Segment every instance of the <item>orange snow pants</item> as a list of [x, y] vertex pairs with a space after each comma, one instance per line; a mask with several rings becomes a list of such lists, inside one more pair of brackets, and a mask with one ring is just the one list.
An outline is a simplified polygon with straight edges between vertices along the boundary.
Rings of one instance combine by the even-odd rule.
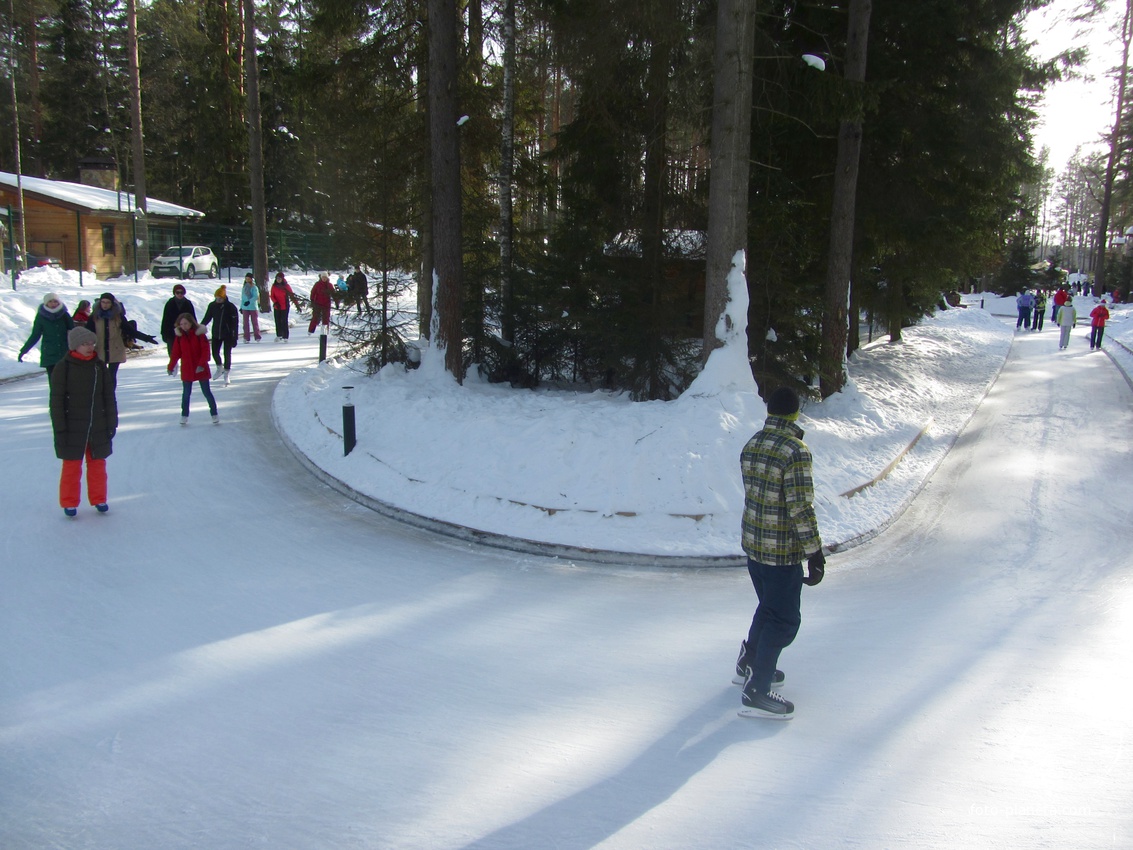
[[[60, 506], [64, 508], [77, 508], [80, 503], [82, 467], [83, 460], [63, 460], [59, 491]], [[107, 476], [105, 459], [93, 459], [88, 445], [85, 455], [87, 470], [87, 489], [89, 504], [94, 505], [107, 503]]]

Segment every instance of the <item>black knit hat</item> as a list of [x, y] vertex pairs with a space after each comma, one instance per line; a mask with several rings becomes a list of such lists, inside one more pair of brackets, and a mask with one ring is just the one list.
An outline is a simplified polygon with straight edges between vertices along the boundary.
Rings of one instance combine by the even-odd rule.
[[800, 402], [798, 394], [789, 387], [780, 387], [771, 394], [767, 401], [767, 411], [769, 415], [780, 416], [790, 416], [799, 412]]

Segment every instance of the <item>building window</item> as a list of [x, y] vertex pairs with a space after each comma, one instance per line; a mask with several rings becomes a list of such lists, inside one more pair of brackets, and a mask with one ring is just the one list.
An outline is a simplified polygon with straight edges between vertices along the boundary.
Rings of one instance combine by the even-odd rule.
[[115, 226], [103, 224], [102, 227], [102, 242], [103, 254], [112, 256], [116, 254]]

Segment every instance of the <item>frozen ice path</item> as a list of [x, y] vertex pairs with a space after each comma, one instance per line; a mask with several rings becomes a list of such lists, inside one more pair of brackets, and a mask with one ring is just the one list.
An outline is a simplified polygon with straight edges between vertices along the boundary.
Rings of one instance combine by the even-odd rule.
[[307, 476], [270, 429], [271, 386], [285, 370], [314, 360], [314, 344], [237, 346], [232, 387], [216, 390], [223, 424], [212, 428], [197, 395], [189, 427], [178, 426], [179, 381], [165, 376], [159, 357], [133, 361], [120, 372], [122, 425], [110, 463], [111, 514], [65, 521], [55, 502], [56, 474], [41, 380], [0, 386], [3, 541], [0, 580], [0, 844], [5, 850], [203, 848], [454, 850], [629, 848], [1119, 847], [1133, 844], [1133, 762], [1126, 746], [1133, 651], [1133, 586], [1129, 551], [1133, 466], [1128, 432], [1132, 393], [1104, 354], [1057, 353], [1051, 334], [1020, 337], [1002, 374], [961, 440], [907, 513], [876, 541], [831, 559], [826, 582], [805, 592], [803, 631], [781, 660], [798, 717], [786, 724], [739, 719], [730, 666], [754, 604], [743, 570], [686, 571], [606, 568], [476, 549], [377, 518]]

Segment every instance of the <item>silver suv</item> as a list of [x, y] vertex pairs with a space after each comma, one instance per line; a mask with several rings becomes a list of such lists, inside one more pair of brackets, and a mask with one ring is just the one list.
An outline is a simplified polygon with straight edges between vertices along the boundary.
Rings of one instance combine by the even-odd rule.
[[199, 274], [207, 274], [209, 278], [217, 278], [219, 274], [219, 263], [216, 256], [208, 246], [172, 246], [152, 260], [150, 271], [154, 278], [172, 276], [190, 279]]

